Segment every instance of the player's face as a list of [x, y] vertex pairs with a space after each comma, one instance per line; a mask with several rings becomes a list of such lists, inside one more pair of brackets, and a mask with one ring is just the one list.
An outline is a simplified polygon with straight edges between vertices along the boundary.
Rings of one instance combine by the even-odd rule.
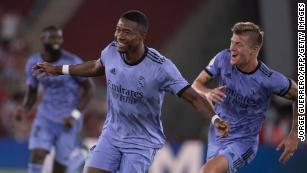
[[242, 66], [243, 65], [247, 65], [250, 61], [252, 57], [253, 50], [250, 43], [249, 36], [246, 34], [241, 34], [239, 35], [233, 34], [231, 40], [230, 48], [231, 54], [231, 58], [230, 63], [234, 65]]
[[114, 36], [117, 43], [117, 47], [118, 51], [124, 53], [128, 53], [136, 51], [137, 49], [143, 41], [142, 31], [136, 22], [124, 18], [120, 18], [118, 22], [116, 28]]
[[55, 50], [61, 49], [60, 48], [63, 42], [63, 34], [61, 30], [55, 30], [53, 31], [47, 31], [43, 33], [42, 38], [42, 43], [45, 45], [43, 46], [48, 45]]

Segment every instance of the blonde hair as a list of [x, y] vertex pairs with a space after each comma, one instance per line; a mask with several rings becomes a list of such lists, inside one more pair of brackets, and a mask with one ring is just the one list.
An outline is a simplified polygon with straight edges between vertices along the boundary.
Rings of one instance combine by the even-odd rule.
[[237, 22], [231, 29], [232, 33], [238, 35], [244, 34], [248, 34], [250, 39], [253, 44], [253, 45], [257, 45], [257, 46], [261, 47], [263, 42], [263, 31], [261, 31], [260, 27], [257, 25], [251, 22]]

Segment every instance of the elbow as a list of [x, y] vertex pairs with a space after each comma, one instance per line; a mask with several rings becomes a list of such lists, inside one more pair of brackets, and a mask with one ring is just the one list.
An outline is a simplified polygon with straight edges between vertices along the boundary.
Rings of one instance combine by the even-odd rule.
[[196, 90], [197, 88], [197, 81], [196, 80], [192, 83], [191, 87]]
[[192, 84], [192, 86], [191, 86], [196, 92], [201, 93], [200, 91], [201, 91], [200, 87], [201, 88], [200, 86], [202, 85], [199, 81], [195, 80]]

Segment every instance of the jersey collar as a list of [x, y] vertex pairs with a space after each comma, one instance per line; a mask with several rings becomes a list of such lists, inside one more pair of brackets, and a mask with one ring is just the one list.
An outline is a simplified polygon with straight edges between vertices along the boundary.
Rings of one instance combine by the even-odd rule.
[[258, 63], [255, 69], [250, 72], [245, 72], [241, 70], [236, 66], [235, 65], [236, 69], [239, 69], [237, 70], [241, 72], [241, 73], [249, 75], [255, 73], [260, 67], [262, 63], [262, 62], [258, 60]]
[[130, 65], [128, 66], [133, 66], [137, 65], [143, 61], [147, 54], [148, 50], [148, 49], [145, 45], [145, 50], [143, 55], [142, 56], [137, 62], [133, 63], [129, 63], [125, 60], [125, 56], [124, 53], [120, 53], [121, 57], [125, 64]]

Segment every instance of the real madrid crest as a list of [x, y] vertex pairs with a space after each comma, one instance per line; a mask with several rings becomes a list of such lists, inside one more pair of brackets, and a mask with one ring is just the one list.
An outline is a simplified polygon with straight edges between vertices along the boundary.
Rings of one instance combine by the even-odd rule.
[[145, 85], [145, 78], [143, 76], [139, 76], [137, 82], [137, 90], [142, 90], [142, 89]]

